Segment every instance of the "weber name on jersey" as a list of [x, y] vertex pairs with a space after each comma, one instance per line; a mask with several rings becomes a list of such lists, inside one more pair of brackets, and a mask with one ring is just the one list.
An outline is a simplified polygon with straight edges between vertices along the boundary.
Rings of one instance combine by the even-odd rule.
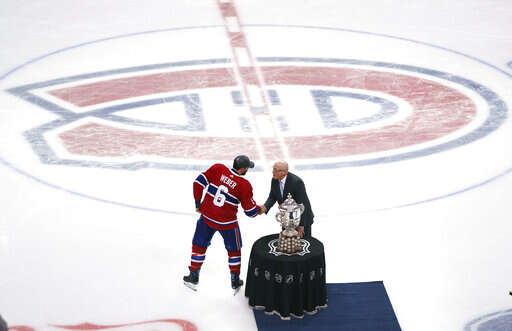
[[207, 190], [203, 200], [200, 204], [200, 210], [204, 221], [213, 228], [218, 229], [230, 229], [236, 227], [237, 223], [237, 217], [238, 205], [241, 204], [245, 214], [250, 217], [254, 217], [259, 213], [259, 208], [253, 198], [253, 191], [251, 183], [233, 170], [222, 164], [214, 164], [207, 170], [199, 175], [194, 182], [193, 187], [193, 192], [196, 203], [201, 200], [205, 188]]

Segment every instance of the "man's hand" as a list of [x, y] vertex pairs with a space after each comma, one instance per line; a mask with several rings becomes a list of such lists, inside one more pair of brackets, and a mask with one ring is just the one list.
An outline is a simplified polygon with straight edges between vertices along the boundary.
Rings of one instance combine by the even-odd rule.
[[258, 213], [258, 215], [260, 215], [267, 212], [267, 210], [264, 205], [259, 206], [260, 208], [260, 209]]
[[297, 230], [300, 237], [301, 238], [303, 238], [304, 234], [304, 227], [302, 226], [300, 226], [295, 229]]
[[200, 208], [196, 208], [196, 212], [199, 213], [201, 213]]

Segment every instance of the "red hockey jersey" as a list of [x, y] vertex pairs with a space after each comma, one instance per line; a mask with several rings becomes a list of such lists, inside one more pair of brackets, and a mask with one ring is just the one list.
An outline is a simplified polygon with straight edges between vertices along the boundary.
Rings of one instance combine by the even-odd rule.
[[200, 210], [204, 220], [208, 225], [216, 229], [230, 229], [236, 227], [237, 223], [237, 218], [238, 204], [241, 204], [245, 214], [250, 217], [255, 217], [258, 213], [260, 208], [253, 199], [253, 192], [252, 185], [246, 179], [239, 175], [233, 170], [221, 164], [214, 164], [207, 170], [199, 175], [194, 182], [193, 187], [194, 200], [200, 200], [203, 194], [203, 190], [206, 189], [206, 193], [200, 206]]

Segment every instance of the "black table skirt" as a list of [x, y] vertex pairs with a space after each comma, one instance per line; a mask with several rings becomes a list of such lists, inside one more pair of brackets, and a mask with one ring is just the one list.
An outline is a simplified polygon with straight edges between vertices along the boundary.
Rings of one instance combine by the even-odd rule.
[[320, 308], [327, 308], [327, 302], [325, 272], [325, 259], [323, 245], [320, 241], [312, 237], [301, 240], [304, 250], [291, 255], [279, 253], [275, 249], [277, 244], [278, 234], [273, 234], [258, 239], [253, 245], [250, 256], [245, 289], [245, 295], [248, 299], [249, 306], [255, 309], [264, 309], [266, 313], [280, 315], [282, 319], [288, 319], [292, 316], [301, 318], [305, 313], [314, 314]]

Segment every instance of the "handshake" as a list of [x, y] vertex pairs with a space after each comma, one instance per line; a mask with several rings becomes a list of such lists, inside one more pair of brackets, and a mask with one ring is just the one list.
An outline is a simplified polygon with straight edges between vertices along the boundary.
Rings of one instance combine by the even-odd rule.
[[264, 205], [260, 205], [258, 206], [259, 208], [258, 215], [260, 215], [267, 212], [267, 210], [265, 206]]

